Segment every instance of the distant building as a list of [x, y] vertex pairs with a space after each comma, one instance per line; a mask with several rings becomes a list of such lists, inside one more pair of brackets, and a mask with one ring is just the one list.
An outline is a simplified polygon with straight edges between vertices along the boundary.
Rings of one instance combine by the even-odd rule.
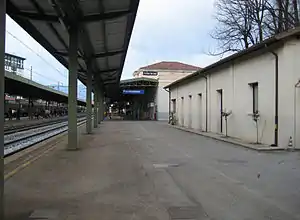
[[[277, 145], [283, 147], [290, 145], [300, 147], [300, 64], [299, 60], [300, 54], [300, 28], [275, 36], [259, 44], [225, 58], [195, 73], [168, 85], [170, 92], [171, 111], [175, 113], [178, 125], [191, 128], [215, 133], [224, 134], [252, 143], [257, 141], [269, 145]], [[223, 113], [232, 113], [228, 118], [228, 126], [226, 126], [226, 121]], [[253, 115], [258, 115], [257, 127]]]
[[190, 74], [195, 72], [201, 68], [198, 67], [178, 62], [170, 62], [165, 61], [157, 63], [143, 67], [133, 73], [134, 78], [151, 78], [158, 79], [159, 84], [157, 90], [155, 99], [156, 111], [156, 116], [157, 120], [168, 120], [169, 111], [168, 104], [169, 95], [167, 91], [164, 90], [164, 87], [169, 84]]
[[17, 74], [22, 75], [24, 68], [24, 62], [26, 59], [22, 57], [7, 53], [5, 53], [5, 70], [16, 73]]

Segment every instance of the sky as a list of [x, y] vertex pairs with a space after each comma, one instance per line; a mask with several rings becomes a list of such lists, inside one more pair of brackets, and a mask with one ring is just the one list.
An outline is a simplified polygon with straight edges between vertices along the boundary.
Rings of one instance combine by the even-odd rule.
[[[122, 79], [132, 78], [133, 72], [143, 66], [162, 61], [177, 61], [201, 67], [205, 67], [221, 58], [208, 55], [208, 52], [214, 49], [216, 42], [209, 36], [213, 29], [215, 22], [213, 18], [214, 10], [213, 4], [215, 0], [188, 0], [184, 1], [180, 0], [140, 0], [138, 12], [123, 71], [122, 75]], [[68, 70], [63, 66], [28, 34], [20, 27], [7, 15], [6, 32], [6, 52], [11, 53], [26, 58], [25, 63], [24, 76], [29, 77], [31, 65], [33, 70], [33, 80], [45, 85], [60, 85], [60, 90], [67, 91], [68, 78]], [[79, 82], [78, 97], [85, 99], [85, 87]]]

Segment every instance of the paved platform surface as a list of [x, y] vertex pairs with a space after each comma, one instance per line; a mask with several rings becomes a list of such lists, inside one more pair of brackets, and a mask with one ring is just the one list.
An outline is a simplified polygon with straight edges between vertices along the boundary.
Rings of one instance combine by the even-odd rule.
[[92, 135], [83, 135], [80, 142], [81, 150], [77, 151], [65, 151], [66, 138], [62, 138], [55, 149], [48, 152], [42, 157], [14, 175], [5, 182], [5, 201], [6, 219], [13, 220], [43, 219], [82, 220], [131, 220], [135, 219], [152, 220], [184, 219], [195, 220], [220, 219], [229, 220], [258, 220], [262, 219], [289, 220], [300, 219], [300, 156], [298, 152], [292, 153], [257, 152], [219, 141], [171, 128], [167, 124], [156, 122], [105, 121]]
[[206, 132], [200, 131], [196, 129], [192, 129], [180, 126], [174, 125], [170, 125], [171, 127], [188, 132], [211, 138], [221, 141], [244, 147], [250, 149], [258, 151], [300, 151], [300, 148], [295, 146], [281, 146], [273, 147], [268, 145], [262, 144], [250, 143], [237, 138], [232, 137], [223, 135], [224, 134], [215, 134], [217, 133]]

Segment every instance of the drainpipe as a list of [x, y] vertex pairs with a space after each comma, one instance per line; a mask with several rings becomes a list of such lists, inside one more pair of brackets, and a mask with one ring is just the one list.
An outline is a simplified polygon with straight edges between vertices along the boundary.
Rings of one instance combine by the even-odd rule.
[[[278, 86], [279, 70], [279, 58], [278, 54], [273, 51], [268, 51], [273, 54], [275, 58], [275, 118], [274, 122], [275, 126], [274, 131], [274, 142], [271, 146], [277, 147], [278, 145], [278, 90], [279, 84]], [[266, 48], [269, 46], [265, 45]]]
[[297, 144], [297, 139], [296, 134], [297, 136], [297, 130], [296, 132], [297, 128], [297, 88], [300, 88], [300, 78], [299, 80], [295, 85], [294, 100], [294, 139], [293, 137], [294, 141], [294, 148], [298, 147]]
[[169, 93], [169, 98], [168, 102], [169, 100], [168, 105], [168, 115], [169, 113], [168, 120], [169, 125], [171, 123], [170, 119], [171, 111], [170, 107], [171, 103], [171, 95], [170, 90], [168, 90], [164, 88], [165, 91]]
[[206, 120], [205, 118], [206, 122], [206, 126], [205, 131], [208, 132], [208, 79], [207, 75], [205, 75], [201, 76], [201, 77], [205, 78], [206, 82]]

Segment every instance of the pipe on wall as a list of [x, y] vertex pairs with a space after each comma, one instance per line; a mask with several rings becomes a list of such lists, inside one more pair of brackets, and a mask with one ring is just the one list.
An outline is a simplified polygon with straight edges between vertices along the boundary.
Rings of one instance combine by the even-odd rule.
[[298, 118], [297, 111], [297, 89], [300, 88], [300, 78], [299, 81], [295, 84], [294, 93], [294, 148], [298, 147], [297, 144], [298, 144], [297, 141], [297, 116]]
[[171, 105], [170, 107], [171, 103], [171, 95], [170, 90], [168, 90], [164, 88], [165, 91], [169, 93], [169, 97], [168, 100], [169, 98], [168, 103], [168, 115], [169, 113], [168, 121], [169, 125], [171, 123], [170, 119], [171, 113]]
[[[279, 76], [279, 57], [277, 53], [273, 51], [269, 51], [270, 53], [274, 55], [275, 59], [275, 94], [275, 110], [274, 127], [274, 142], [271, 146], [277, 147], [278, 145], [278, 109], [279, 103], [278, 96], [279, 84], [278, 80]], [[267, 45], [266, 46], [267, 48]]]
[[205, 78], [206, 82], [206, 119], [205, 117], [206, 123], [205, 121], [206, 125], [205, 131], [208, 132], [208, 79], [207, 75], [204, 75], [201, 77]]

